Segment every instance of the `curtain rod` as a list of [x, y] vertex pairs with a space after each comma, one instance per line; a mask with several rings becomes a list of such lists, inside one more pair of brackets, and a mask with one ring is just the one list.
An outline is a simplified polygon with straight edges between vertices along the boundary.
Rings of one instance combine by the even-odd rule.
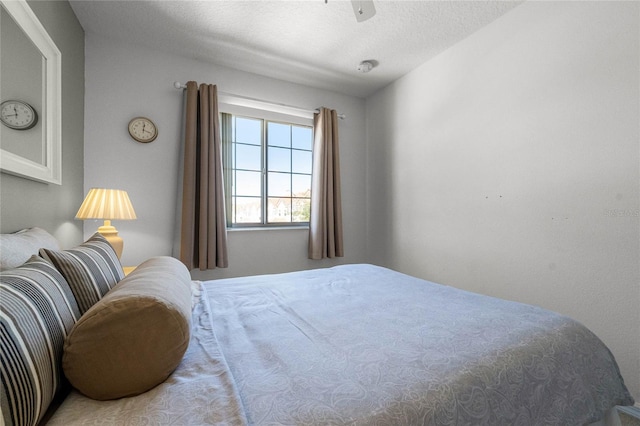
[[[311, 110], [305, 108], [294, 106], [289, 105], [282, 103], [278, 103], [250, 97], [239, 95], [221, 91], [217, 91], [220, 95], [224, 95], [250, 101], [258, 102], [292, 109], [294, 109], [311, 114], [319, 112], [319, 109]], [[187, 85], [176, 81], [173, 84], [174, 88], [179, 89], [186, 89]], [[337, 115], [339, 119], [344, 120], [347, 115], [338, 113]]]

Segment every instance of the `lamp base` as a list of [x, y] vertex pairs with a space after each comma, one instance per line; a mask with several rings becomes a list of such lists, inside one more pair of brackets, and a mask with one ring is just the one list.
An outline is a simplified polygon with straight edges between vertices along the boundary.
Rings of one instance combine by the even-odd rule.
[[110, 244], [113, 248], [116, 253], [118, 259], [120, 259], [122, 254], [123, 248], [123, 239], [118, 236], [118, 232], [116, 228], [110, 224], [110, 220], [105, 220], [104, 225], [99, 227], [98, 231]]

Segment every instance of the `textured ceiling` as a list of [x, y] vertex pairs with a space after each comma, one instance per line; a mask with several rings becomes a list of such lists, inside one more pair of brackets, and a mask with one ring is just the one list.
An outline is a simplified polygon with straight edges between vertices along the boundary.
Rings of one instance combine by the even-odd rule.
[[[201, 1], [137, 1], [71, 0], [71, 5], [85, 31], [140, 44], [229, 67], [275, 78], [361, 97], [366, 97], [438, 54], [518, 5], [520, 1], [408, 1], [375, 0], [376, 16], [364, 22], [357, 22], [350, 2], [345, 0], [314, 0], [294, 1], [272, 0], [250, 1], [217, 0]], [[378, 65], [368, 74], [359, 73], [356, 68], [362, 60], [374, 60]]]

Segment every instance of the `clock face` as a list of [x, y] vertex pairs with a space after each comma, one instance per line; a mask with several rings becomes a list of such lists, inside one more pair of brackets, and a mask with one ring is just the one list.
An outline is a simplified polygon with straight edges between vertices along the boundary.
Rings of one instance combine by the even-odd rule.
[[136, 117], [129, 122], [128, 129], [130, 134], [135, 140], [139, 142], [146, 143], [151, 142], [156, 139], [158, 133], [156, 125], [149, 119], [144, 117]]
[[31, 105], [17, 100], [8, 100], [0, 104], [0, 121], [7, 127], [18, 130], [26, 130], [34, 127], [37, 123], [37, 113]]

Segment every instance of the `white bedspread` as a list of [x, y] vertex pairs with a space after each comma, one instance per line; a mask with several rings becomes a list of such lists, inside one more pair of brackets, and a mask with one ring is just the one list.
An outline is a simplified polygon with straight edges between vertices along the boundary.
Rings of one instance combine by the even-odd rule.
[[537, 425], [560, 425], [583, 424], [599, 420], [612, 406], [633, 404], [610, 352], [594, 334], [573, 320], [542, 309], [457, 290], [370, 265], [352, 265], [320, 270], [204, 282], [194, 310], [194, 330], [191, 344], [181, 365], [167, 382], [140, 396], [99, 403], [72, 392], [53, 418], [50, 424], [162, 424], [193, 425], [214, 424], [299, 425], [324, 424], [437, 425]]

